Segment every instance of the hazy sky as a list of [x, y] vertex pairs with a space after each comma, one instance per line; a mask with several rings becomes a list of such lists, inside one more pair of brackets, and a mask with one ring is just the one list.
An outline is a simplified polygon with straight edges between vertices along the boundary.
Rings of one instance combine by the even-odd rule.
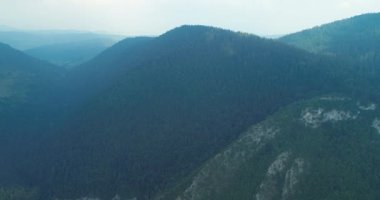
[[380, 0], [0, 0], [0, 24], [25, 29], [67, 29], [99, 31], [129, 35], [157, 35], [177, 26], [185, 24], [198, 24], [209, 25], [261, 35], [268, 35], [288, 33], [311, 27], [332, 21], [363, 13], [380, 11]]

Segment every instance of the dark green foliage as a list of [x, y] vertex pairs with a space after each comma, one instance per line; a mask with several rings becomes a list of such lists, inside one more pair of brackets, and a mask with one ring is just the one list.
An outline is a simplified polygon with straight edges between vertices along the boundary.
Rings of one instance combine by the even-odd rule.
[[[54, 195], [78, 197], [89, 194], [110, 197], [117, 193], [146, 198], [150, 198], [160, 191], [173, 185], [233, 140], [248, 126], [261, 120], [281, 107], [296, 100], [328, 92], [341, 92], [352, 91], [351, 85], [357, 81], [351, 75], [351, 66], [320, 56], [315, 56], [305, 52], [270, 40], [266, 40], [250, 35], [201, 26], [184, 26], [171, 31], [157, 38], [144, 39], [137, 43], [121, 42], [92, 61], [94, 68], [85, 67], [76, 69], [78, 73], [91, 72], [79, 83], [96, 92], [105, 87], [102, 83], [113, 79], [118, 81], [111, 85], [89, 102], [67, 122], [55, 150], [56, 164], [46, 171], [52, 171], [52, 181], [45, 190], [53, 190]], [[115, 52], [119, 54], [128, 58], [115, 56]]]
[[[311, 100], [294, 103], [278, 112], [257, 125], [278, 128], [279, 132], [273, 140], [266, 142], [265, 146], [250, 157], [238, 168], [228, 171], [231, 178], [227, 181], [217, 175], [215, 179], [223, 181], [212, 181], [213, 179], [203, 179], [210, 182], [201, 183], [212, 189], [222, 187], [224, 190], [216, 190], [211, 195], [196, 191], [199, 199], [229, 200], [234, 199], [238, 200], [253, 199], [264, 179], [269, 167], [279, 154], [289, 151], [292, 155], [290, 159], [301, 158], [305, 161], [304, 172], [298, 179], [299, 183], [294, 194], [290, 199], [300, 200], [339, 199], [369, 199], [374, 200], [380, 197], [378, 186], [380, 179], [380, 173], [377, 168], [380, 164], [380, 160], [377, 156], [380, 152], [380, 135], [372, 126], [373, 119], [379, 116], [380, 111], [362, 111], [357, 118], [346, 121], [326, 122], [319, 127], [315, 128], [306, 127], [300, 119], [303, 110], [310, 108], [322, 108], [326, 110], [342, 110], [354, 113], [358, 112], [357, 100], [346, 100], [337, 102], [323, 100], [316, 98]], [[233, 143], [220, 152], [229, 151], [231, 155], [247, 155], [249, 149], [245, 148], [238, 149], [230, 147], [235, 144]], [[283, 187], [283, 176], [275, 180], [280, 188], [272, 188], [271, 194], [278, 194], [274, 199], [280, 199]], [[217, 174], [223, 165], [233, 165], [227, 160], [219, 159], [215, 169], [207, 172]], [[186, 187], [171, 192], [177, 195], [165, 194], [162, 199], [173, 199], [183, 193]], [[189, 187], [191, 180], [186, 185]], [[249, 147], [254, 148], [254, 144]], [[204, 176], [208, 175], [200, 173]]]
[[3, 186], [11, 185], [28, 184], [35, 180], [29, 178], [30, 162], [34, 162], [33, 158], [37, 158], [34, 151], [41, 142], [42, 138], [54, 128], [54, 124], [62, 111], [59, 107], [60, 102], [58, 100], [55, 91], [59, 86], [59, 81], [61, 81], [65, 72], [61, 69], [54, 66], [31, 57], [4, 44], [0, 44], [0, 143], [0, 185]]
[[380, 84], [378, 84], [378, 79], [380, 72], [380, 13], [373, 13], [371, 14], [366, 14], [335, 22], [285, 36], [279, 39], [281, 41], [287, 43], [314, 53], [329, 55], [356, 65], [357, 67], [355, 73], [359, 76], [366, 77], [370, 84], [362, 88], [368, 90], [375, 90], [380, 91]]
[[15, 188], [0, 188], [0, 199], [3, 200], [36, 200], [39, 198], [38, 195], [37, 191], [34, 189], [20, 188], [22, 187], [17, 188], [13, 187]]
[[71, 70], [65, 81], [65, 86], [66, 90], [64, 95], [70, 105], [79, 105], [87, 99], [90, 99], [113, 84], [124, 74], [134, 67], [146, 57], [144, 56], [145, 50], [140, 49], [146, 45], [144, 44], [148, 42], [153, 38], [145, 37], [137, 37], [135, 38], [128, 38], [120, 42], [109, 48], [93, 59]]
[[[196, 173], [204, 163], [236, 139], [248, 127], [263, 120], [284, 106], [300, 100], [328, 93], [341, 93], [370, 102], [378, 99], [377, 85], [373, 85], [372, 64], [366, 61], [361, 68], [361, 61], [347, 59], [346, 53], [336, 54], [335, 58], [317, 55], [271, 40], [267, 40], [251, 35], [202, 26], [182, 26], [155, 38], [142, 37], [125, 39], [108, 49], [92, 60], [70, 71], [63, 83], [59, 81], [63, 73], [58, 68], [31, 58], [6, 46], [0, 56], [0, 69], [15, 71], [30, 72], [37, 76], [17, 76], [15, 80], [20, 80], [16, 90], [22, 94], [10, 98], [0, 98], [1, 114], [5, 113], [5, 120], [1, 121], [0, 184], [12, 189], [0, 190], [5, 195], [16, 193], [25, 196], [36, 194], [40, 199], [73, 198], [92, 196], [109, 199], [118, 194], [127, 198], [151, 199], [158, 194], [168, 194], [171, 200], [188, 184], [192, 174]], [[230, 183], [226, 183], [226, 194], [216, 194], [215, 199], [251, 199], [265, 173], [265, 169], [277, 155], [285, 149], [290, 149], [310, 162], [310, 173], [303, 181], [307, 183], [297, 195], [297, 199], [361, 199], [375, 199], [379, 197], [373, 186], [379, 182], [377, 175], [367, 179], [363, 178], [364, 171], [376, 174], [374, 168], [379, 164], [374, 155], [380, 150], [367, 139], [377, 140], [376, 135], [359, 124], [370, 123], [364, 119], [356, 123], [334, 127], [327, 125], [314, 133], [293, 122], [299, 117], [294, 114], [301, 107], [294, 106], [274, 116], [287, 132], [269, 144], [238, 171]], [[30, 193], [21, 188], [39, 188]], [[61, 120], [65, 112], [71, 113], [67, 119]], [[361, 180], [360, 186], [354, 187], [355, 179]], [[339, 45], [333, 47], [331, 52], [337, 52]], [[362, 161], [363, 165], [355, 165], [356, 160]], [[315, 47], [314, 52], [325, 48]], [[255, 170], [247, 172], [254, 164]], [[365, 47], [371, 43], [362, 43]], [[333, 104], [337, 107], [346, 105]], [[18, 150], [15, 146], [23, 146]]]
[[307, 30], [285, 36], [279, 39], [280, 40], [312, 52], [345, 57], [352, 56], [351, 59], [365, 61], [371, 63], [377, 60], [376, 55], [380, 50], [378, 45], [376, 45], [380, 39], [380, 14], [366, 14], [339, 21], [317, 27]]

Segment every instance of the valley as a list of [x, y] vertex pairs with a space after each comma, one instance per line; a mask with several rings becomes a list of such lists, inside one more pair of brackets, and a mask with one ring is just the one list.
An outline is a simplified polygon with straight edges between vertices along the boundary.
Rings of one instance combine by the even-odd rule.
[[85, 33], [45, 33], [41, 35], [22, 32], [0, 32], [0, 200], [225, 200], [294, 200], [379, 199], [380, 167], [380, 115], [379, 106], [380, 94], [379, 69], [380, 14], [372, 13], [353, 17], [273, 39], [266, 39], [255, 35], [202, 25], [183, 25], [156, 36], [126, 37]]

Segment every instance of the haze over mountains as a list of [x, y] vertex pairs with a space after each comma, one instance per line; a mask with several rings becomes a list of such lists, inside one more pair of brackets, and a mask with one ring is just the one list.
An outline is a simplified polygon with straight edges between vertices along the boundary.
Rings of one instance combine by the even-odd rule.
[[[366, 14], [282, 37], [277, 40], [264, 39], [253, 35], [205, 26], [181, 26], [156, 37], [126, 38], [95, 56], [96, 44], [105, 38], [92, 35], [70, 35], [76, 41], [45, 46], [22, 52], [7, 45], [0, 45], [0, 111], [2, 116], [0, 139], [0, 199], [113, 199], [220, 199], [293, 200], [380, 199], [380, 175], [379, 168], [380, 117], [378, 107], [380, 91], [378, 53], [380, 14]], [[25, 53], [49, 60], [56, 55], [68, 59], [77, 51], [96, 57], [86, 62], [73, 66], [70, 70], [33, 58]], [[25, 41], [18, 41], [20, 47], [30, 45]]]
[[32, 31], [20, 30], [9, 27], [0, 27], [0, 42], [6, 43], [14, 48], [24, 51], [28, 54], [40, 59], [59, 66], [63, 66], [69, 68], [80, 64], [91, 59], [104, 50], [125, 37], [118, 35], [110, 35], [79, 31], [63, 31], [57, 30], [47, 31]]

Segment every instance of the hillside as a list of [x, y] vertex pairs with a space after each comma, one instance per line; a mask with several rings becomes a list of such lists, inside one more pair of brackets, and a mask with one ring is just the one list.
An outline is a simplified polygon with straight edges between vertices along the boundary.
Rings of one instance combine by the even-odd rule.
[[24, 184], [30, 181], [21, 170], [30, 170], [24, 168], [24, 161], [28, 158], [26, 155], [33, 152], [31, 148], [35, 147], [44, 133], [48, 132], [52, 127], [58, 114], [58, 109], [59, 101], [56, 97], [54, 91], [59, 87], [59, 81], [63, 79], [65, 72], [61, 69], [57, 67], [29, 56], [4, 44], [0, 44], [0, 147], [0, 157], [2, 158], [0, 162], [0, 185]]
[[87, 99], [91, 99], [93, 95], [96, 95], [103, 90], [108, 88], [113, 84], [124, 74], [146, 59], [148, 55], [147, 44], [154, 38], [146, 37], [133, 37], [122, 40], [104, 51], [94, 58], [71, 70], [66, 78], [65, 83], [67, 90], [67, 95], [72, 105]]
[[198, 200], [249, 199], [263, 200], [288, 199], [296, 200], [343, 199], [363, 199], [372, 200], [379, 199], [380, 195], [378, 188], [380, 181], [380, 173], [377, 169], [380, 163], [378, 155], [380, 151], [380, 132], [379, 119], [380, 113], [376, 104], [369, 102], [365, 103], [343, 96], [322, 96], [322, 97], [298, 102], [284, 108], [264, 121], [250, 127], [234, 142], [207, 162], [190, 177], [175, 189], [168, 193], [160, 195], [157, 199]]
[[62, 68], [59, 68], [46, 62], [41, 61], [25, 54], [23, 52], [16, 50], [5, 44], [0, 44], [0, 88], [0, 93], [1, 111], [6, 111], [6, 107], [11, 108], [15, 108], [21, 105], [25, 105], [31, 109], [38, 104], [44, 105], [42, 102], [47, 101], [46, 96], [48, 90], [52, 91], [58, 86], [58, 82], [63, 79], [65, 72]]
[[379, 45], [380, 39], [380, 13], [374, 13], [372, 14], [365, 14], [327, 24], [282, 37], [279, 40], [306, 50], [312, 52], [325, 54], [343, 58], [352, 61], [359, 61], [368, 65], [378, 65], [380, 62], [380, 49]]
[[[87, 102], [70, 117], [49, 153], [53, 163], [46, 169], [40, 170], [53, 172], [42, 179], [48, 180], [43, 191], [50, 191], [49, 195], [61, 198], [76, 198], [90, 195], [107, 199], [119, 194], [126, 198], [150, 199], [157, 193], [173, 186], [236, 138], [251, 125], [263, 120], [281, 107], [298, 100], [332, 92], [364, 95], [356, 76], [352, 73], [353, 67], [346, 63], [338, 62], [323, 56], [317, 56], [271, 40], [267, 40], [251, 35], [202, 26], [184, 26], [170, 31], [156, 38], [145, 39], [131, 45], [130, 40], [122, 41], [93, 60], [73, 71], [69, 78], [74, 94], [83, 95]], [[86, 74], [85, 78], [79, 79], [75, 73]], [[92, 96], [85, 89], [92, 89]]]
[[364, 90], [368, 90], [380, 92], [380, 85], [378, 79], [380, 72], [380, 13], [373, 13], [369, 14], [365, 14], [338, 21], [292, 34], [280, 38], [279, 40], [286, 43], [314, 53], [326, 55], [351, 63], [357, 66], [355, 70], [356, 76], [361, 76], [368, 80], [368, 85], [362, 88]]

